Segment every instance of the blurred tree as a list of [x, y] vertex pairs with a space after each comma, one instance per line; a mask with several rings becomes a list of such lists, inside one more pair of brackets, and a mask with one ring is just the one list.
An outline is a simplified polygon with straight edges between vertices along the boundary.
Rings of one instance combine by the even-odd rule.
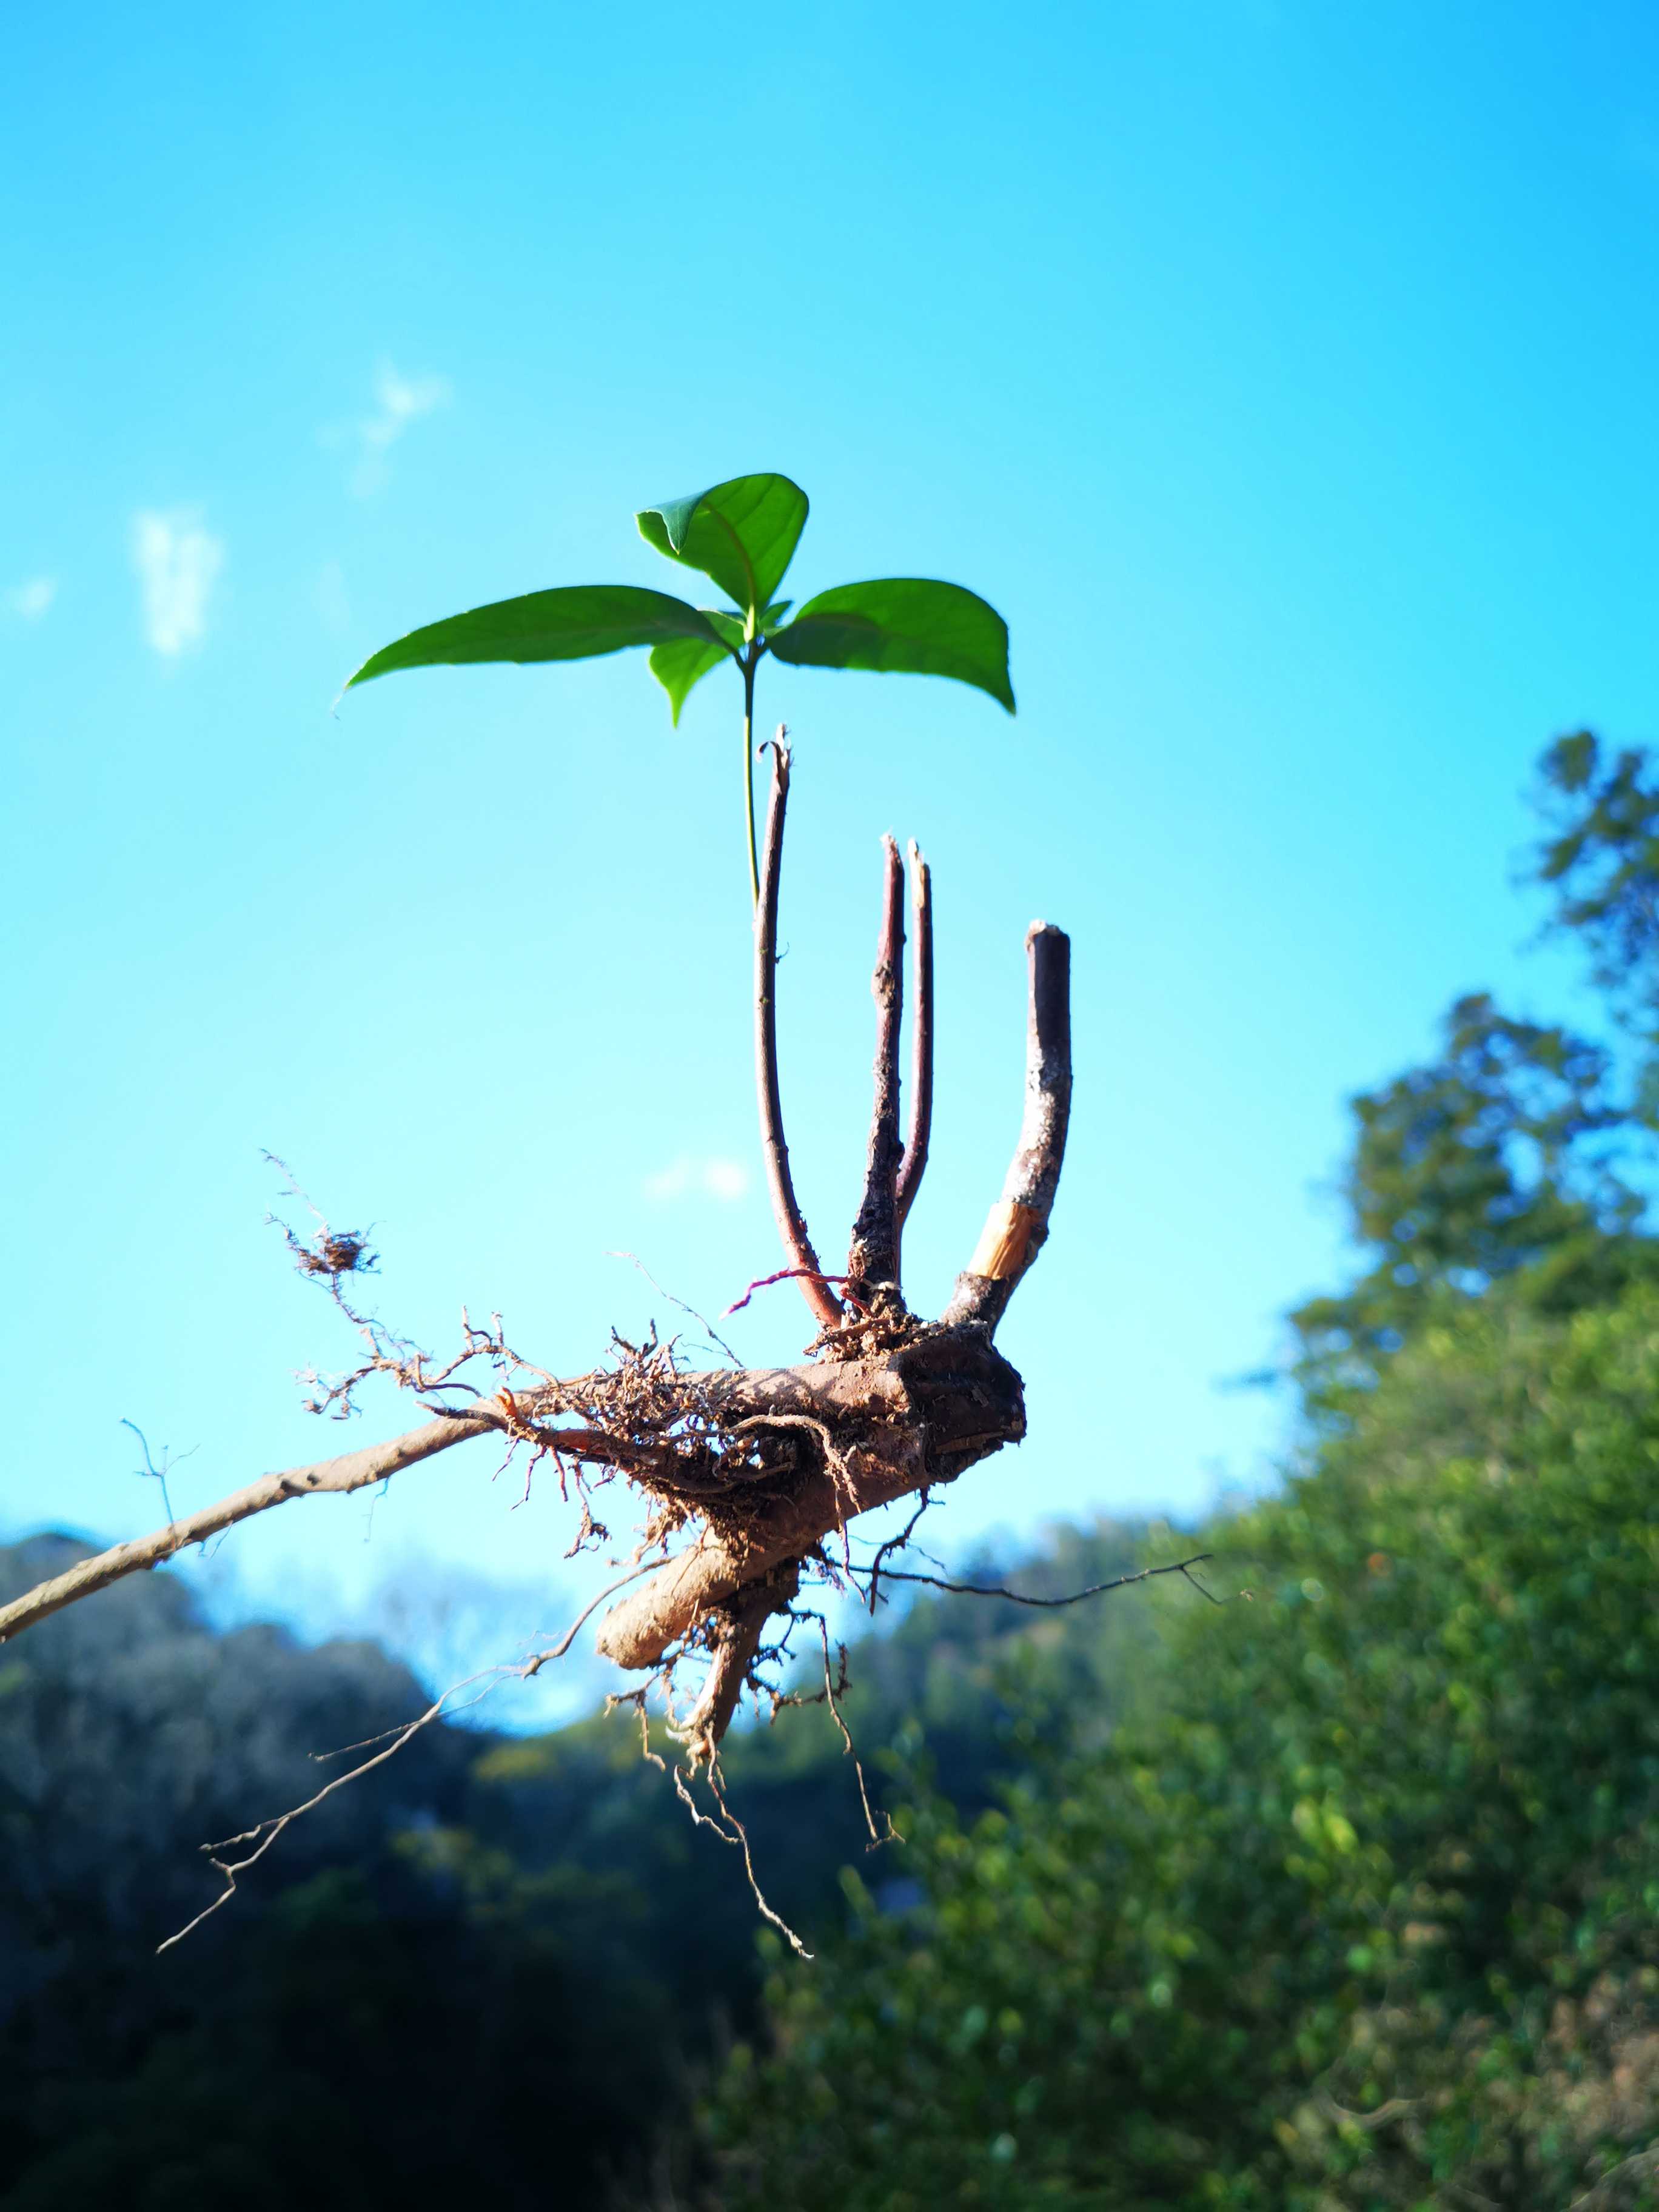
[[[121, 1583], [100, 1604], [57, 1613], [0, 1659], [0, 2206], [11, 2212], [106, 2206], [181, 2212], [291, 2203], [416, 2211], [480, 2190], [505, 2208], [545, 2205], [549, 2135], [557, 2139], [568, 2201], [596, 2203], [605, 2167], [624, 2165], [639, 2135], [638, 2097], [660, 2091], [672, 2059], [670, 2036], [638, 2031], [661, 2011], [657, 1985], [609, 1935], [629, 1925], [626, 1887], [570, 1866], [538, 1875], [470, 1843], [474, 1763], [491, 1740], [437, 1728], [292, 1828], [228, 1911], [159, 1959], [155, 1947], [219, 1893], [198, 1846], [312, 1795], [319, 1782], [314, 1755], [374, 1735], [426, 1705], [421, 1686], [373, 1644], [335, 1642], [311, 1650], [269, 1626], [215, 1635], [176, 1580], [163, 1575]], [[59, 1570], [87, 1547], [49, 1536], [0, 1553], [0, 1593]]]
[[1527, 872], [1553, 895], [1549, 928], [1580, 942], [1615, 1036], [1623, 1028], [1639, 1046], [1635, 1074], [1605, 1042], [1505, 1014], [1486, 993], [1461, 997], [1444, 1017], [1440, 1054], [1352, 1100], [1353, 1147], [1339, 1186], [1361, 1267], [1344, 1290], [1309, 1300], [1289, 1316], [1299, 1346], [1296, 1375], [1314, 1415], [1342, 1414], [1417, 1328], [1507, 1279], [1545, 1310], [1565, 1312], [1613, 1296], [1622, 1284], [1655, 1269], [1656, 1247], [1643, 1218], [1656, 1165], [1650, 1136], [1659, 1127], [1659, 775], [1643, 749], [1607, 756], [1594, 734], [1582, 731], [1553, 742], [1539, 761], [1534, 798], [1549, 830]]
[[1308, 1301], [1290, 1316], [1301, 1344], [1301, 1380], [1323, 1408], [1340, 1406], [1352, 1389], [1370, 1387], [1382, 1362], [1431, 1316], [1511, 1275], [1524, 1274], [1528, 1295], [1546, 1309], [1565, 1310], [1603, 1298], [1651, 1255], [1648, 1240], [1636, 1237], [1644, 1200], [1616, 1165], [1631, 1137], [1630, 1113], [1615, 1097], [1607, 1050], [1564, 1029], [1512, 1019], [1480, 994], [1457, 1000], [1445, 1018], [1441, 1055], [1352, 1100], [1355, 1143], [1340, 1184], [1352, 1234], [1369, 1264], [1343, 1291]]
[[1085, 1756], [1030, 1745], [1028, 1774], [1000, 1809], [968, 1826], [937, 1796], [921, 1796], [906, 1852], [925, 1893], [912, 1912], [884, 1912], [851, 1876], [855, 1933], [813, 1968], [775, 1961], [773, 2050], [738, 2053], [704, 2116], [723, 2207], [918, 2212], [927, 2206], [1257, 2209], [1565, 2205], [1614, 2173], [1595, 2206], [1654, 2202], [1650, 2146], [1659, 2128], [1659, 1641], [1651, 1468], [1659, 1458], [1659, 1293], [1638, 1285], [1616, 1308], [1554, 1319], [1503, 1288], [1414, 1337], [1310, 1474], [1216, 1537], [1255, 1596], [1181, 1620], [1166, 1590], [1168, 1709]]
[[[1534, 857], [1534, 874], [1555, 896], [1550, 927], [1576, 936], [1587, 953], [1591, 977], [1616, 1015], [1635, 1031], [1650, 1052], [1659, 1039], [1659, 777], [1645, 749], [1627, 749], [1609, 756], [1593, 732], [1583, 730], [1557, 740], [1539, 763], [1538, 804], [1551, 830]], [[1650, 1086], [1645, 1106], [1651, 1121], [1654, 1104]]]
[[[684, 2091], [733, 2028], [752, 2030], [762, 1983], [751, 1903], [707, 1832], [693, 1829], [624, 1715], [526, 1740], [437, 1726], [290, 1830], [225, 1911], [158, 1960], [154, 1947], [220, 1891], [198, 1847], [315, 1790], [315, 1753], [371, 1735], [422, 1707], [425, 1692], [374, 1644], [337, 1641], [313, 1649], [265, 1625], [216, 1634], [167, 1573], [119, 1583], [98, 1604], [54, 1614], [0, 1657], [0, 2212], [107, 2203], [186, 2212], [231, 2203], [418, 2209], [483, 2187], [505, 2208], [547, 2203], [549, 2132], [558, 2142], [557, 2202], [596, 2209], [642, 2182]], [[1033, 1714], [1088, 1709], [1104, 1729], [1145, 1652], [1148, 1615], [1133, 1605], [1055, 1615], [929, 1593], [856, 1648], [846, 1704], [878, 1801], [887, 1781], [874, 1756], [918, 1715], [937, 1746], [941, 1778], [971, 1815], [988, 1805]], [[860, 1836], [856, 1784], [827, 1712], [733, 1736], [725, 1763], [769, 1892], [817, 1944], [847, 1919], [837, 1874]], [[1016, 1577], [1033, 1595], [1054, 1595], [1141, 1564], [1146, 1532], [1059, 1530]], [[0, 1553], [0, 1599], [85, 1554], [70, 1539], [46, 1536]], [[902, 1852], [865, 1862], [878, 1892], [910, 1878]]]

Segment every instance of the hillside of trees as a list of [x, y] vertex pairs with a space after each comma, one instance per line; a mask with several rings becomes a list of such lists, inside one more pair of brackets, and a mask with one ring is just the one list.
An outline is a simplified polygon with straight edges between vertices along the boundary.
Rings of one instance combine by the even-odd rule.
[[[125, 1584], [45, 1623], [0, 1655], [1, 2212], [82, 2204], [419, 2207], [469, 2191], [505, 2207], [1099, 2208], [1618, 2207], [1659, 2203], [1659, 1249], [1648, 1214], [1659, 1130], [1659, 787], [1648, 760], [1577, 737], [1545, 756], [1539, 874], [1601, 997], [1595, 1037], [1520, 1018], [1473, 993], [1449, 1010], [1436, 1056], [1358, 1100], [1344, 1190], [1358, 1257], [1351, 1280], [1293, 1316], [1303, 1442], [1276, 1494], [1198, 1533], [1109, 1527], [1055, 1532], [1018, 1586], [1055, 1595], [1192, 1547], [1212, 1550], [1213, 1606], [1177, 1577], [1049, 1613], [930, 1593], [860, 1644], [847, 1713], [903, 1842], [866, 1855], [842, 1741], [821, 1710], [733, 1739], [726, 1764], [770, 1899], [817, 1954], [801, 1962], [763, 1931], [730, 1853], [689, 1823], [623, 1715], [526, 1740], [439, 1728], [291, 1830], [229, 1908], [159, 1959], [154, 1947], [215, 1893], [199, 1846], [315, 1790], [314, 1753], [373, 1735], [420, 1709], [419, 1686], [372, 1645], [302, 1646], [270, 1627], [214, 1635], [165, 1575]], [[42, 1537], [0, 1556], [4, 1593], [38, 1578], [69, 1540]]]
[[[726, 1849], [691, 1826], [624, 1713], [530, 1739], [439, 1726], [292, 1827], [222, 1912], [158, 1959], [155, 1945], [211, 1902], [222, 1886], [198, 1848], [313, 1794], [326, 1774], [312, 1754], [362, 1741], [422, 1711], [427, 1693], [372, 1644], [336, 1642], [309, 1650], [273, 1626], [213, 1633], [176, 1580], [155, 1575], [45, 1621], [0, 1658], [1, 2207], [111, 2203], [173, 2208], [288, 2203], [423, 2206], [485, 2184], [503, 2206], [630, 2203], [655, 2165], [688, 2162], [664, 2131], [736, 2033], [757, 2031], [763, 1966], [752, 1898]], [[927, 1739], [941, 1781], [969, 1813], [988, 1807], [1022, 1719], [1039, 1699], [1112, 1711], [1130, 1639], [1145, 1634], [1132, 1610], [1036, 1617], [962, 1598], [927, 1598], [865, 1648], [845, 1703], [865, 1749]], [[857, 1786], [828, 1715], [811, 1710], [734, 1742], [726, 1765], [774, 1903], [817, 1941], [847, 1924], [840, 1869], [861, 1850]], [[1062, 1534], [1024, 1582], [1056, 1594], [1139, 1563], [1142, 1531]], [[78, 1548], [52, 1537], [0, 1550], [0, 1595], [27, 1586]], [[910, 1881], [890, 1845], [874, 1884]], [[896, 1786], [872, 1763], [872, 1796]]]

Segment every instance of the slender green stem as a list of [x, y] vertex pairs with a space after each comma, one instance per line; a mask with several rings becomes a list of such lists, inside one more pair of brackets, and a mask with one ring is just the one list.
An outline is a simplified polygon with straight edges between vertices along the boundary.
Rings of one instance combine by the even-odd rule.
[[744, 687], [744, 702], [743, 725], [744, 794], [749, 865], [753, 903], [759, 904], [760, 887], [755, 799], [753, 783], [754, 748], [752, 733], [755, 672], [759, 657], [750, 647], [742, 661]]

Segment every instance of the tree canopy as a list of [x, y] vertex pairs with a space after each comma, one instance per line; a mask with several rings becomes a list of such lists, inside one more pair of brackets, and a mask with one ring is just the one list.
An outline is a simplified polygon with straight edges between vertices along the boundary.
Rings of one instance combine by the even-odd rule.
[[1472, 1306], [1400, 1352], [1370, 1402], [1283, 1496], [1211, 1534], [1222, 1610], [1158, 1599], [1166, 1641], [1141, 1705], [1108, 1740], [1053, 1753], [1032, 1740], [1001, 1805], [968, 1822], [938, 1790], [918, 1786], [904, 1829], [916, 1903], [884, 1911], [856, 1873], [847, 1877], [854, 1931], [813, 1969], [775, 1961], [772, 2046], [737, 2055], [704, 2118], [729, 2204], [885, 2212], [936, 2206], [1362, 2208], [1486, 2202], [1560, 2206], [1646, 2144], [1659, 2108], [1659, 1705], [1653, 1467], [1659, 1459], [1659, 1295], [1644, 1285], [1616, 1304], [1557, 1321], [1503, 1297]]

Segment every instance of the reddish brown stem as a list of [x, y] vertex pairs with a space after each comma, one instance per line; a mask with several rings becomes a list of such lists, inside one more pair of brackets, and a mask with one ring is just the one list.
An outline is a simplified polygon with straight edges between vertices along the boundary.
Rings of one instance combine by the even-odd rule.
[[903, 873], [897, 847], [890, 835], [884, 839], [884, 878], [881, 927], [872, 988], [877, 1008], [877, 1040], [873, 1071], [873, 1103], [864, 1194], [854, 1227], [847, 1270], [853, 1288], [866, 1303], [884, 1290], [894, 1304], [900, 1300], [900, 1269], [897, 1182], [902, 1153], [899, 1116], [899, 1055], [902, 1001], [902, 955], [904, 939]]
[[760, 896], [755, 910], [755, 958], [756, 1073], [763, 1152], [773, 1212], [783, 1248], [814, 1317], [823, 1330], [837, 1328], [843, 1319], [842, 1305], [826, 1285], [794, 1192], [784, 1136], [777, 1052], [775, 1003], [777, 923], [783, 837], [789, 779], [789, 754], [781, 730], [771, 743], [772, 772], [762, 860]]
[[[720, 1318], [727, 1318], [746, 1308], [757, 1291], [773, 1286], [781, 1282], [798, 1279], [802, 1271], [791, 1267], [776, 1271], [751, 1281], [736, 1301], [721, 1310]], [[824, 1274], [818, 1279], [823, 1283], [845, 1285], [848, 1279], [845, 1275]]]
[[931, 872], [914, 840], [909, 846], [911, 904], [914, 928], [911, 1080], [908, 1131], [897, 1181], [897, 1218], [901, 1232], [916, 1195], [927, 1165], [930, 1139], [933, 1085], [933, 964]]

